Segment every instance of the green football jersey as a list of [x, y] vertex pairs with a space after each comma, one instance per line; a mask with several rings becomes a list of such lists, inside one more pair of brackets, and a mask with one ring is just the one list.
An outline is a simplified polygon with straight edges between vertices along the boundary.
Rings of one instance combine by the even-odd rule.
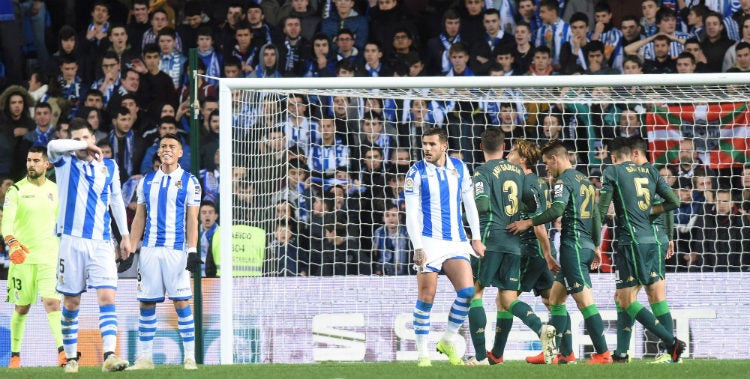
[[657, 243], [656, 228], [652, 225], [651, 210], [657, 191], [663, 195], [664, 188], [658, 189], [660, 175], [654, 178], [654, 172], [649, 167], [639, 166], [629, 161], [606, 168], [602, 177], [602, 194], [610, 193], [614, 203], [618, 241], [623, 244]]
[[489, 212], [480, 212], [480, 223], [482, 234], [482, 240], [488, 251], [503, 252], [511, 253], [520, 255], [519, 237], [507, 231], [506, 226], [521, 219], [521, 203], [530, 198], [528, 189], [525, 183], [525, 176], [521, 167], [502, 159], [492, 160], [477, 168], [474, 177], [475, 198], [479, 200], [484, 197], [488, 198], [490, 207]]
[[595, 247], [592, 236], [593, 219], [595, 210], [595, 198], [596, 192], [594, 187], [585, 175], [572, 168], [566, 170], [558, 176], [553, 187], [552, 198], [552, 203], [561, 203], [565, 205], [561, 225], [561, 245], [565, 245], [577, 250], [582, 249], [594, 250]]
[[59, 241], [55, 233], [55, 226], [59, 208], [59, 202], [57, 186], [54, 182], [47, 180], [40, 186], [32, 184], [25, 178], [9, 188], [7, 192], [3, 209], [2, 234], [6, 236], [12, 235], [29, 249], [29, 253], [26, 258], [25, 263], [35, 264], [56, 262], [58, 253]]
[[[544, 179], [532, 173], [526, 175], [525, 179], [525, 183], [531, 195], [530, 201], [526, 201], [522, 204], [521, 211], [522, 218], [530, 218], [540, 214], [546, 210], [549, 206], [549, 192], [548, 187]], [[538, 241], [532, 227], [520, 234], [521, 244], [524, 248], [524, 253], [536, 255], [538, 250]]]
[[[668, 223], [666, 222], [666, 218], [671, 216], [671, 212], [662, 212], [658, 217], [652, 218], [652, 224], [656, 227], [657, 237], [661, 243], [667, 243], [670, 239], [668, 233], [665, 228]], [[648, 168], [651, 172], [652, 177], [654, 177], [658, 180], [662, 180], [667, 185], [668, 185], [664, 179], [658, 171], [650, 162], [646, 162], [641, 166]], [[654, 196], [653, 205], [664, 203], [665, 199], [657, 193]]]

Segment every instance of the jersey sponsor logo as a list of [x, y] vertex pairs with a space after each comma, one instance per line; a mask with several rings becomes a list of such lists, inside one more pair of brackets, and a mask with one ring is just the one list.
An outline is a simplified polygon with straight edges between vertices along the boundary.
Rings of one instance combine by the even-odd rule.
[[483, 182], [478, 182], [474, 184], [475, 190], [475, 195], [477, 196], [481, 194], [484, 194], [484, 187]]

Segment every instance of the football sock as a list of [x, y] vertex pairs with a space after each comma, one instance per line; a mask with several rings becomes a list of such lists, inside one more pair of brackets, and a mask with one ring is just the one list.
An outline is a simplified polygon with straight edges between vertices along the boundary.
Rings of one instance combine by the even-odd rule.
[[427, 345], [429, 339], [430, 325], [430, 312], [433, 304], [417, 300], [413, 314], [413, 325], [415, 333], [416, 342], [419, 358], [428, 356]]
[[652, 312], [659, 322], [666, 330], [674, 335], [673, 323], [673, 319], [666, 300], [664, 300], [659, 302], [653, 303], [651, 305]]
[[[563, 333], [558, 345], [558, 349], [560, 354], [567, 357], [573, 352], [572, 341], [572, 334], [571, 329], [572, 327], [571, 322], [570, 315], [566, 313], [566, 325], [561, 333]], [[560, 332], [556, 333], [560, 335]]]
[[616, 302], [617, 318], [617, 347], [615, 353], [616, 356], [626, 354], [629, 349], [633, 327], [635, 320], [624, 310], [620, 306], [619, 302]]
[[674, 343], [674, 336], [663, 327], [651, 312], [644, 308], [639, 302], [635, 301], [628, 306], [627, 311], [628, 314], [639, 322], [648, 330], [655, 334], [671, 348]]
[[156, 308], [140, 308], [139, 325], [139, 342], [141, 351], [140, 358], [145, 358], [152, 359], [153, 353], [153, 341], [157, 328]]
[[183, 342], [184, 354], [184, 358], [195, 358], [195, 338], [194, 336], [195, 332], [193, 315], [189, 304], [186, 307], [176, 310], [178, 317], [178, 328]]
[[513, 323], [513, 314], [506, 311], [497, 311], [497, 322], [495, 332], [495, 338], [492, 350], [493, 355], [497, 358], [502, 357], [504, 353], [504, 349]]
[[596, 351], [599, 354], [606, 352], [608, 349], [604, 334], [603, 322], [601, 317], [595, 304], [593, 304], [585, 308], [581, 309], [582, 314], [584, 317], [584, 323]]
[[566, 304], [557, 304], [550, 306], [551, 317], [550, 318], [549, 324], [555, 327], [556, 331], [556, 346], [560, 346], [562, 336], [565, 332], [565, 328], [568, 323], [569, 317], [566, 308]]
[[62, 316], [61, 311], [54, 311], [47, 314], [48, 325], [49, 325], [51, 331], [57, 347], [63, 346], [62, 330], [61, 323], [61, 318]]
[[116, 348], [117, 334], [118, 327], [115, 306], [114, 304], [99, 305], [99, 327], [102, 339], [103, 353], [114, 352]]
[[61, 315], [61, 330], [63, 337], [63, 345], [66, 356], [69, 359], [73, 359], [77, 358], [78, 330], [78, 310], [72, 311], [64, 307], [63, 307]]
[[450, 309], [446, 330], [442, 338], [443, 340], [451, 341], [453, 337], [464, 322], [468, 314], [471, 299], [474, 295], [474, 287], [467, 287], [456, 291], [456, 298]]
[[486, 351], [485, 332], [487, 321], [485, 310], [483, 307], [483, 303], [482, 298], [471, 300], [471, 303], [468, 315], [469, 327], [472, 343], [474, 347], [476, 360], [482, 360], [486, 358]]
[[18, 353], [20, 352], [21, 345], [24, 335], [27, 315], [22, 315], [14, 311], [11, 317], [10, 327], [11, 335], [11, 352]]
[[541, 335], [542, 323], [538, 316], [534, 312], [528, 304], [517, 299], [511, 303], [509, 307], [509, 311], [516, 317], [517, 317], [526, 325], [539, 336]]

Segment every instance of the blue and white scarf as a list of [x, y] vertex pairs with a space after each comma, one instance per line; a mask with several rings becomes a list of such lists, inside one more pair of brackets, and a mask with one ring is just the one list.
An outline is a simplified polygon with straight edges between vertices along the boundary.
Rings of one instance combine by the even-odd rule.
[[47, 132], [43, 132], [38, 126], [34, 131], [34, 137], [33, 146], [47, 146], [48, 142], [54, 139], [55, 131], [54, 127], [49, 124]]
[[[125, 136], [125, 143], [123, 147], [124, 151], [124, 162], [123, 162], [125, 170], [128, 175], [129, 176], [133, 174], [133, 157], [134, 137], [134, 133], [131, 129]], [[113, 156], [116, 160], [119, 155], [119, 151], [120, 147], [118, 143], [118, 138], [114, 130], [110, 132], [109, 140], [112, 147]]]
[[445, 34], [446, 33], [441, 33], [439, 37], [444, 48], [442, 55], [441, 66], [441, 72], [446, 73], [452, 70], [452, 64], [449, 58], [449, 50], [452, 45], [453, 44], [461, 41], [461, 37], [460, 34], [456, 35], [452, 41], [449, 40]]
[[[200, 58], [206, 66], [206, 70], [205, 74], [208, 76], [221, 77], [221, 63], [218, 55], [213, 48], [212, 48], [204, 52], [198, 51]], [[214, 79], [206, 78], [205, 81], [210, 84], [217, 85], [218, 81]]]

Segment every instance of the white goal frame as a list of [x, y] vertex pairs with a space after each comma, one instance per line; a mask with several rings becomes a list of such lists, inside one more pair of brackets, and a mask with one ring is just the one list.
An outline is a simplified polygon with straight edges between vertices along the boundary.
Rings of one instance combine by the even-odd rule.
[[[741, 85], [750, 85], [750, 73], [710, 73], [712, 74], [605, 75], [546, 76], [542, 77], [522, 76], [427, 77], [386, 77], [374, 78], [364, 77], [340, 78], [219, 78], [220, 162], [232, 162], [232, 90], [303, 90], [319, 89], [323, 90], [358, 89], [398, 89], [427, 88], [542, 88], [619, 86], [626, 87], [636, 86], [651, 87]], [[220, 290], [221, 294], [220, 331], [220, 364], [233, 364], [234, 331], [233, 316], [233, 271], [231, 263], [221, 267]], [[232, 262], [232, 239], [232, 200], [225, 200], [220, 203], [220, 225], [225, 226], [220, 229], [221, 262]], [[220, 164], [220, 194], [227, 194], [226, 199], [231, 199], [232, 187], [232, 175], [232, 164]]]

